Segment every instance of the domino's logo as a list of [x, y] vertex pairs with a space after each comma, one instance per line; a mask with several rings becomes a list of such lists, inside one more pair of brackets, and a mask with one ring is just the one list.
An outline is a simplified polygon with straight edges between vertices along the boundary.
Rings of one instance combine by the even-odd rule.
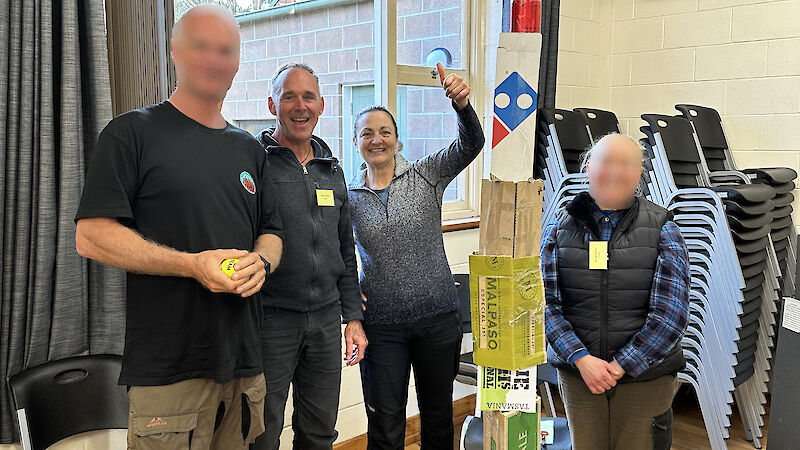
[[517, 72], [513, 72], [495, 88], [494, 104], [493, 139], [492, 147], [494, 147], [531, 115], [535, 112], [537, 105], [537, 93]]

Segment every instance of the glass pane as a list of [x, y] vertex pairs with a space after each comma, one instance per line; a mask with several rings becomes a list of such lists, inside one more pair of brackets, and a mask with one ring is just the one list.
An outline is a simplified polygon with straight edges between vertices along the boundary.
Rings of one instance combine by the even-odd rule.
[[[457, 136], [458, 132], [456, 115], [454, 110], [440, 87], [398, 86], [397, 118], [400, 137], [400, 141], [404, 144], [402, 153], [410, 162], [449, 146]], [[444, 202], [460, 201], [464, 200], [465, 177], [463, 172], [445, 189]]]
[[[350, 138], [345, 138], [343, 144], [343, 167], [345, 174], [345, 179], [349, 183], [363, 162], [362, 158], [352, 141], [352, 123], [349, 130], [343, 130], [343, 135]], [[364, 85], [362, 86], [354, 86], [350, 87], [350, 97], [351, 101], [349, 109], [345, 113], [349, 113], [351, 118], [355, 118], [356, 114], [361, 111], [364, 107], [374, 104], [374, 85]]]
[[276, 119], [256, 119], [254, 120], [234, 120], [234, 124], [238, 127], [250, 133], [255, 137], [258, 137], [262, 131], [276, 126]]
[[434, 67], [436, 62], [441, 62], [446, 67], [463, 69], [462, 48], [462, 29], [464, 0], [397, 0], [397, 64]]

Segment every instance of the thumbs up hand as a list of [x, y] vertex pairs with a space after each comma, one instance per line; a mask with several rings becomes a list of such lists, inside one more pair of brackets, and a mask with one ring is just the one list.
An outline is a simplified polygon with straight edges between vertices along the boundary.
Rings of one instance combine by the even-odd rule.
[[469, 101], [470, 88], [463, 78], [455, 74], [446, 75], [445, 70], [441, 63], [437, 63], [437, 69], [440, 82], [445, 91], [446, 96], [452, 100], [455, 105], [457, 110], [460, 111], [468, 105]]

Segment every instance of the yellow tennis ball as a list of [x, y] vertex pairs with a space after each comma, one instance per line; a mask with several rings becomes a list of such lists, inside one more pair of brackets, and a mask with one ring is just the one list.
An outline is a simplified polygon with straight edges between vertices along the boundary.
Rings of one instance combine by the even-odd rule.
[[232, 258], [234, 259], [227, 259], [223, 260], [220, 266], [221, 270], [230, 278], [235, 272], [234, 265], [239, 262], [239, 259]]

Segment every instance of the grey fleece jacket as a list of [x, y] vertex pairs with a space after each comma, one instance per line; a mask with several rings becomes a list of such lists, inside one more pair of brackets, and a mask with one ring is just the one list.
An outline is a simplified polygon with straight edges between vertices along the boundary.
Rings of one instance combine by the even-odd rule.
[[395, 173], [389, 187], [388, 202], [384, 205], [376, 193], [366, 185], [366, 164], [362, 165], [349, 186], [350, 205], [357, 246], [361, 260], [360, 287], [367, 299], [364, 320], [365, 324], [380, 325], [407, 324], [457, 310], [459, 306], [458, 296], [446, 256], [443, 241], [441, 218], [443, 195], [448, 184], [477, 157], [484, 145], [484, 135], [477, 115], [471, 105], [457, 113], [459, 136], [450, 146], [411, 163], [399, 154], [395, 154]]
[[[353, 235], [346, 184], [342, 169], [323, 140], [313, 136], [312, 143], [315, 155], [303, 168], [289, 148], [281, 146], [271, 137], [274, 129], [262, 131], [259, 138], [267, 153], [266, 169], [278, 199], [278, 208], [284, 224], [283, 252], [280, 264], [270, 276], [262, 293], [262, 302], [265, 308], [279, 308], [303, 312], [318, 310], [329, 305], [341, 303], [343, 322], [362, 319], [362, 314]], [[333, 190], [334, 206], [318, 206], [316, 190]]]

